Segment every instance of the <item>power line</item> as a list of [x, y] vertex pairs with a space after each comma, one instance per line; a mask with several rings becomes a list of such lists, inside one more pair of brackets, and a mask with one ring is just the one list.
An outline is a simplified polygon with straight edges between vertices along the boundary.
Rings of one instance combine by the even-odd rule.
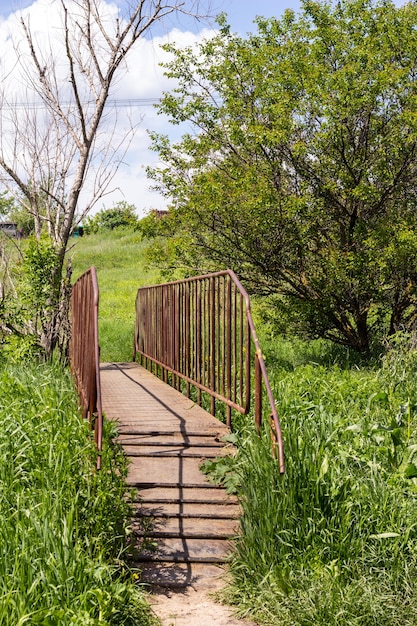
[[[139, 98], [113, 99], [108, 99], [106, 102], [106, 106], [111, 106], [115, 108], [142, 107], [148, 107], [157, 105], [162, 102], [163, 96], [159, 97]], [[35, 101], [30, 102], [20, 101], [22, 102], [6, 103], [0, 104], [0, 109], [17, 109], [34, 110], [43, 109], [47, 107], [46, 103], [42, 101], [35, 102]], [[96, 105], [95, 101], [85, 101], [81, 103], [83, 107], [94, 106]], [[67, 106], [75, 104], [75, 101], [62, 101], [59, 106]], [[192, 97], [185, 97], [185, 101], [190, 101]]]
[[[121, 99], [113, 100], [111, 99], [107, 100], [106, 105], [115, 107], [116, 108], [124, 108], [132, 106], [135, 107], [145, 107], [157, 105], [162, 101], [162, 97], [153, 97], [149, 98], [143, 98]], [[35, 102], [28, 102], [20, 101], [22, 102], [6, 103], [2, 104], [0, 108], [15, 109], [41, 109], [46, 108], [47, 105], [43, 101]], [[95, 106], [95, 101], [86, 101], [81, 103], [84, 107]], [[74, 101], [64, 101], [60, 103], [63, 106], [71, 105], [75, 103]]]

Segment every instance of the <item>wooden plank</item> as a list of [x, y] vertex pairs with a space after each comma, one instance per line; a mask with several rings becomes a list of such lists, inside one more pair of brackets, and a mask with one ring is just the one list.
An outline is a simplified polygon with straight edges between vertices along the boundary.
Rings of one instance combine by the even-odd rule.
[[228, 428], [218, 420], [181, 393], [164, 383], [145, 369], [134, 363], [112, 363], [101, 365], [101, 376], [104, 413], [124, 426], [131, 424], [139, 425], [141, 432], [150, 431], [162, 433], [167, 432], [178, 432], [186, 434], [188, 429], [192, 431], [220, 437], [230, 432]]

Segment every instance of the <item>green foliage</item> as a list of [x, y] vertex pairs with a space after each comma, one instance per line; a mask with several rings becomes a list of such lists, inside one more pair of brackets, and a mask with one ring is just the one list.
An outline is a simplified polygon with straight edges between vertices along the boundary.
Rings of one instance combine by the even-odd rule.
[[[223, 486], [229, 494], [233, 494], [237, 493], [239, 485], [239, 476], [236, 470], [236, 461], [232, 455], [227, 455], [208, 460], [207, 460], [200, 466], [200, 470], [210, 478], [210, 480], [216, 484]], [[222, 439], [225, 439], [231, 443], [236, 444], [239, 439], [233, 434], [232, 434]]]
[[21, 296], [25, 304], [29, 308], [33, 307], [36, 310], [46, 310], [53, 305], [55, 298], [55, 293], [59, 285], [59, 274], [57, 272], [59, 264], [55, 247], [52, 241], [48, 236], [44, 235], [38, 241], [34, 236], [28, 240], [24, 255], [21, 264]]
[[413, 2], [400, 7], [384, 0], [344, 0], [333, 5], [305, 0], [299, 16], [288, 10], [282, 19], [258, 20], [258, 32], [245, 39], [232, 35], [223, 20], [219, 34], [201, 45], [198, 50], [167, 47], [175, 57], [166, 65], [167, 75], [177, 81], [177, 87], [165, 96], [160, 108], [176, 124], [190, 122], [196, 133], [184, 135], [181, 142], [172, 145], [165, 136], [153, 136], [155, 150], [167, 167], [152, 170], [157, 187], [173, 199], [172, 216], [177, 230], [166, 261], [172, 264], [172, 252], [178, 265], [205, 269], [231, 267], [253, 292], [280, 294], [280, 306], [290, 312], [293, 322], [311, 337], [324, 337], [367, 353], [373, 341], [415, 324], [417, 279], [414, 261], [417, 251], [416, 172], [415, 157], [417, 131], [416, 101], [417, 7]]
[[94, 215], [89, 217], [85, 221], [84, 228], [86, 234], [95, 233], [122, 227], [126, 227], [133, 228], [137, 226], [138, 220], [135, 206], [129, 204], [124, 201], [120, 201], [111, 208], [107, 209], [103, 209]]
[[47, 234], [42, 234], [38, 240], [35, 236], [30, 236], [19, 250], [19, 255], [11, 260], [12, 278], [7, 287], [14, 296], [3, 299], [3, 322], [0, 327], [0, 333], [2, 348], [8, 359], [18, 362], [28, 358], [41, 357], [51, 358], [54, 349], [59, 342], [64, 353], [67, 339], [68, 327], [66, 312], [69, 300], [69, 281], [61, 277], [62, 261], [54, 243]]
[[27, 209], [23, 204], [15, 204], [12, 208], [9, 214], [10, 219], [17, 224], [19, 230], [21, 230], [24, 236], [27, 236], [34, 233], [35, 229], [35, 222], [33, 216]]
[[0, 195], [0, 219], [6, 217], [12, 219], [10, 215], [14, 207], [14, 199], [10, 196], [9, 196], [7, 192], [2, 192]]
[[101, 472], [94, 472], [95, 447], [87, 423], [81, 421], [70, 375], [59, 367], [50, 365], [14, 367], [0, 367], [1, 394], [0, 401], [0, 539], [2, 547], [2, 558], [0, 562], [0, 623], [5, 626], [32, 624], [139, 626], [153, 623], [146, 605], [129, 572], [121, 569], [123, 551], [126, 544], [125, 521], [129, 511], [125, 488], [126, 463], [123, 456], [111, 443], [109, 437], [114, 429], [106, 426]]
[[164, 236], [170, 232], [170, 215], [168, 212], [162, 215], [156, 210], [152, 210], [144, 217], [140, 219], [137, 226], [139, 231], [144, 239], [153, 239], [160, 236]]
[[[320, 365], [308, 358], [298, 353], [293, 343], [286, 362], [280, 357], [271, 377], [282, 425], [286, 452], [286, 474], [280, 477], [276, 462], [271, 455], [271, 443], [266, 430], [261, 438], [254, 437], [253, 427], [243, 428], [238, 436], [239, 449], [233, 469], [243, 510], [241, 532], [231, 563], [233, 582], [227, 598], [237, 604], [242, 614], [250, 613], [261, 624], [308, 625], [414, 625], [417, 618], [417, 600], [414, 583], [417, 567], [416, 495], [417, 413], [417, 395], [414, 382], [417, 370], [417, 351], [414, 343], [405, 337], [389, 350], [378, 367], [342, 367], [338, 364]], [[268, 362], [274, 351], [270, 345]], [[276, 347], [282, 350], [281, 342], [276, 342]]]

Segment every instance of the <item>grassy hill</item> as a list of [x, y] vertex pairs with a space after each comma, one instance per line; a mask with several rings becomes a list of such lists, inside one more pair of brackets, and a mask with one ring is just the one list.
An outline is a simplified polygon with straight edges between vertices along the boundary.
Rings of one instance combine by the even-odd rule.
[[161, 282], [158, 270], [146, 268], [145, 249], [148, 244], [141, 241], [139, 233], [130, 230], [116, 229], [116, 230], [85, 236], [74, 240], [74, 244], [70, 252], [73, 261], [73, 276], [74, 280], [91, 266], [95, 266], [97, 271], [100, 295], [99, 310], [99, 331], [102, 361], [130, 361], [132, 356], [134, 318], [135, 314], [135, 301], [137, 290], [140, 286]]

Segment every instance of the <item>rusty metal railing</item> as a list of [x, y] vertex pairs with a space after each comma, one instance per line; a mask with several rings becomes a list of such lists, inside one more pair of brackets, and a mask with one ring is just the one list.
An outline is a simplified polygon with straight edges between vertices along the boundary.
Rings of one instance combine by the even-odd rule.
[[[249, 296], [232, 270], [220, 272], [165, 284], [140, 288], [137, 294], [133, 360], [139, 355], [142, 365], [153, 371], [181, 390], [181, 380], [186, 382], [186, 393], [190, 397], [190, 386], [197, 388], [197, 400], [200, 404], [203, 392], [209, 395], [212, 415], [216, 414], [216, 400], [226, 404], [226, 423], [231, 426], [232, 409], [246, 415], [250, 410], [252, 377], [254, 380], [254, 409], [256, 428], [260, 430], [262, 418], [262, 399], [264, 386], [270, 407], [271, 430], [274, 442], [274, 450], [278, 450], [280, 471], [284, 471], [283, 441], [275, 403], [252, 317]], [[254, 347], [254, 376], [252, 376], [251, 355], [252, 342]]]
[[99, 358], [98, 327], [98, 312], [99, 294], [96, 270], [92, 267], [78, 278], [72, 288], [71, 301], [71, 329], [70, 352], [70, 365], [76, 388], [79, 395], [83, 418], [88, 419], [94, 431], [94, 437], [98, 452], [97, 463], [97, 470], [101, 465], [102, 437], [103, 422], [101, 396]]

